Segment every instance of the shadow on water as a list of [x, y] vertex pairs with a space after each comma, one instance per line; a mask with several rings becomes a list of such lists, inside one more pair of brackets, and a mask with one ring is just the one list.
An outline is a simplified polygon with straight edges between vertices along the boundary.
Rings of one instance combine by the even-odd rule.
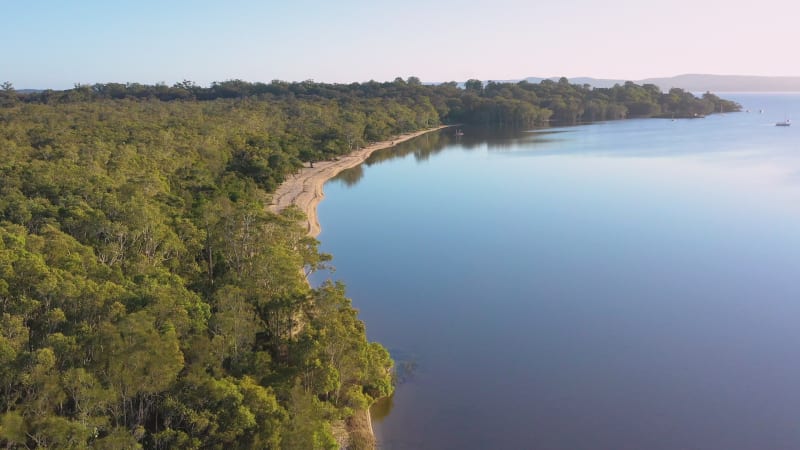
[[517, 148], [521, 145], [528, 147], [534, 147], [538, 145], [564, 140], [558, 135], [570, 131], [568, 130], [559, 130], [548, 128], [538, 128], [532, 129], [528, 128], [498, 127], [476, 127], [468, 129], [469, 134], [464, 136], [459, 143], [466, 149], [485, 148], [491, 151], [500, 151], [511, 150]]
[[417, 355], [402, 350], [392, 349], [390, 353], [395, 362], [394, 373], [394, 378], [396, 385], [401, 385], [405, 383], [413, 381], [419, 367], [419, 359]]
[[[390, 352], [395, 361], [394, 378], [396, 387], [413, 381], [419, 366], [417, 357], [398, 350]], [[373, 421], [379, 422], [388, 417], [392, 410], [394, 405], [394, 394], [388, 397], [380, 399], [370, 408], [370, 413]]]
[[370, 411], [371, 419], [375, 422], [380, 422], [389, 416], [393, 408], [394, 404], [394, 395], [379, 399], [370, 407]]
[[412, 381], [418, 368], [418, 364], [416, 359], [406, 359], [404, 360], [397, 360], [395, 370], [395, 380], [398, 385], [403, 384], [407, 382]]
[[347, 187], [351, 187], [355, 185], [363, 178], [364, 174], [363, 165], [360, 164], [356, 166], [349, 169], [344, 170], [331, 179], [333, 180], [341, 182]]
[[349, 187], [356, 185], [364, 176], [364, 165], [369, 166], [377, 165], [392, 160], [402, 158], [413, 154], [414, 158], [419, 162], [423, 162], [428, 160], [433, 155], [440, 152], [454, 143], [457, 138], [451, 129], [444, 129], [438, 132], [428, 133], [419, 137], [373, 153], [363, 164], [343, 171], [331, 180], [340, 182]]
[[522, 144], [531, 145], [550, 143], [561, 140], [557, 135], [570, 130], [531, 129], [484, 127], [461, 127], [462, 135], [457, 135], [453, 128], [447, 128], [437, 132], [429, 133], [386, 149], [375, 152], [361, 165], [343, 171], [331, 180], [343, 183], [347, 187], [355, 186], [364, 176], [364, 165], [371, 166], [413, 155], [416, 162], [423, 163], [427, 161], [433, 156], [448, 148], [459, 148], [463, 150], [472, 150], [486, 147], [490, 150], [510, 150]]
[[[693, 155], [715, 151], [727, 152], [749, 150], [748, 144], [754, 135], [761, 135], [762, 141], [768, 144], [779, 141], [782, 136], [774, 136], [774, 122], [753, 121], [753, 115], [739, 113], [720, 116], [709, 116], [707, 120], [687, 119], [676, 120], [648, 119], [635, 119], [616, 121], [579, 123], [574, 125], [537, 128], [489, 127], [473, 126], [443, 129], [374, 153], [365, 162], [366, 167], [413, 155], [417, 163], [423, 163], [442, 151], [457, 149], [467, 151], [482, 149], [517, 157], [540, 157], [566, 154], [623, 157], [672, 157], [678, 154]], [[364, 177], [364, 166], [360, 165], [342, 172], [332, 179], [350, 187], [354, 186]], [[631, 140], [621, 143], [614, 139], [621, 129], [629, 134]], [[709, 142], [724, 140], [730, 144], [723, 148], [708, 145]], [[732, 139], [732, 135], [740, 135], [741, 139]], [[456, 130], [463, 131], [463, 135], [457, 135]], [[756, 157], [762, 157], [759, 151]]]

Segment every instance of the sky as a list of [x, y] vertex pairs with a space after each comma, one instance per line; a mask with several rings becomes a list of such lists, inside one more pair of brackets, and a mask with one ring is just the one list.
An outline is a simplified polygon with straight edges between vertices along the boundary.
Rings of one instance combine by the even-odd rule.
[[325, 1], [225, 0], [136, 0], [2, 0], [0, 81], [10, 81], [17, 89], [34, 88], [65, 89], [75, 85], [111, 82], [168, 83], [190, 80], [202, 85], [232, 79], [267, 82], [274, 80], [348, 83], [416, 76], [425, 81], [506, 80], [537, 76], [593, 77], [633, 80], [690, 73], [800, 76], [800, 58], [794, 57], [800, 35], [794, 19], [800, 15], [800, 4], [783, 0], [765, 2], [725, 0], [673, 0], [669, 2], [573, 0], [538, 2], [531, 0], [331, 0]]

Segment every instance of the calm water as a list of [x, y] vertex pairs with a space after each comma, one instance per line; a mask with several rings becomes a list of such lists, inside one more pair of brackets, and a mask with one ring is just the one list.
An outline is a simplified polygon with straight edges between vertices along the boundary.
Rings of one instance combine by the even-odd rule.
[[800, 123], [784, 129], [773, 124], [787, 117], [800, 119], [800, 95], [730, 95], [752, 112], [688, 120], [630, 120], [532, 132], [488, 132], [466, 129], [466, 137], [454, 138], [451, 131], [425, 136], [393, 151], [376, 154], [366, 165], [347, 172], [325, 185], [326, 198], [320, 207], [322, 249], [335, 255], [336, 273], [324, 275], [345, 281], [371, 337], [387, 346], [404, 370], [395, 396], [374, 410], [376, 433], [384, 449], [800, 449]]

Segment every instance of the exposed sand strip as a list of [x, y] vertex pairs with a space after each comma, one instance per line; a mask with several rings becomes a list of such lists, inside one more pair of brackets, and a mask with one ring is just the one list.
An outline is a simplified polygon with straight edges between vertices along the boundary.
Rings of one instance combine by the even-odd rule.
[[448, 127], [442, 126], [412, 133], [403, 134], [390, 140], [378, 142], [341, 157], [336, 160], [316, 162], [313, 168], [307, 167], [302, 168], [299, 173], [289, 178], [280, 185], [273, 195], [272, 202], [268, 208], [273, 212], [279, 212], [293, 204], [305, 213], [308, 221], [308, 236], [316, 237], [321, 231], [316, 208], [324, 196], [323, 189], [324, 183], [346, 169], [354, 167], [364, 162], [373, 152], [390, 147], [426, 133]]
[[[392, 139], [375, 143], [332, 161], [324, 161], [315, 163], [314, 167], [303, 167], [299, 173], [290, 177], [280, 185], [273, 195], [272, 202], [269, 206], [269, 210], [277, 213], [291, 205], [296, 205], [306, 214], [307, 222], [308, 236], [317, 237], [321, 230], [316, 210], [317, 206], [324, 197], [323, 188], [324, 183], [346, 169], [354, 167], [364, 162], [373, 152], [393, 146], [429, 132], [440, 130], [449, 126], [441, 126], [412, 133], [403, 134]], [[369, 410], [358, 410], [345, 427], [346, 431], [336, 428], [339, 432], [338, 440], [341, 445], [355, 440], [364, 448], [375, 448], [376, 443]]]

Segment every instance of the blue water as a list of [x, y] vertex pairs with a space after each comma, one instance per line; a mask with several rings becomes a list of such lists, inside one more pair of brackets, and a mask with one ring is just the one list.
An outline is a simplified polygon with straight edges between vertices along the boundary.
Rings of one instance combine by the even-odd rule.
[[344, 280], [371, 338], [386, 345], [404, 370], [395, 396], [375, 409], [375, 429], [383, 449], [800, 449], [800, 126], [774, 127], [775, 122], [800, 115], [800, 95], [728, 94], [751, 111], [690, 120], [629, 120], [533, 131], [469, 130], [458, 139], [449, 131], [423, 137], [381, 154], [325, 185], [326, 198], [319, 207], [323, 251], [334, 253], [335, 273], [317, 275]]

